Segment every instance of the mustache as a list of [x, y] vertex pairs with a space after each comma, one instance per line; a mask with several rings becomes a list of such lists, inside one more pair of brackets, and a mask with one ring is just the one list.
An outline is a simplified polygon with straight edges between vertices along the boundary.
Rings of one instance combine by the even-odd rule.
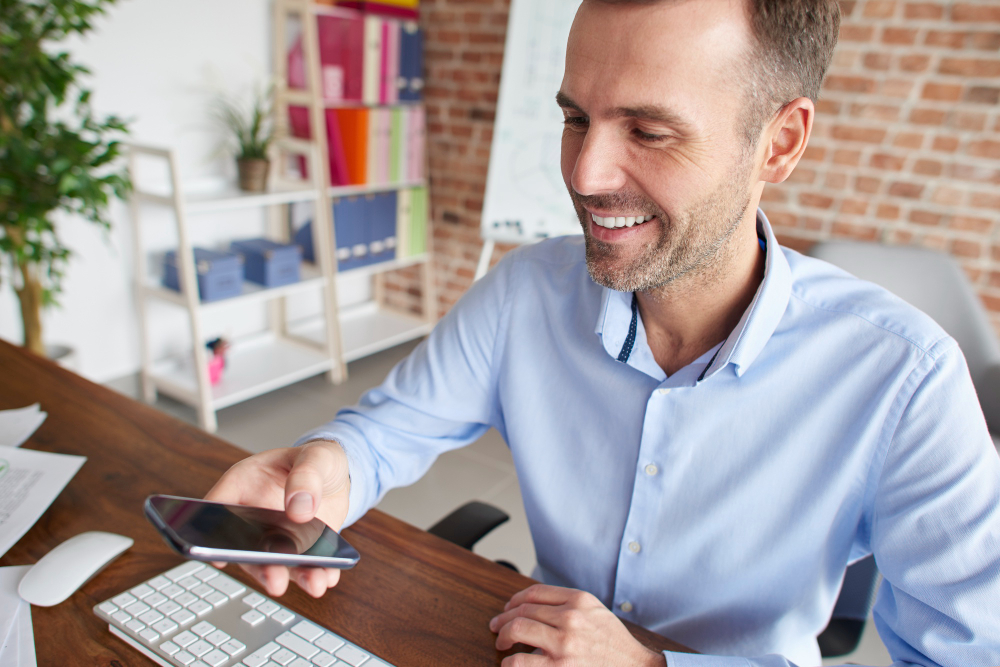
[[571, 190], [572, 197], [580, 207], [587, 207], [595, 209], [640, 211], [649, 214], [663, 214], [661, 208], [649, 199], [635, 193], [624, 191], [599, 195], [583, 195]]

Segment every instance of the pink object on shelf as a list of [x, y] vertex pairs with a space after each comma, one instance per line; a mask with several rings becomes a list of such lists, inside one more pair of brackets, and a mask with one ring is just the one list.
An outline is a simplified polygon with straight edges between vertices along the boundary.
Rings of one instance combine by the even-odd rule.
[[221, 380], [223, 370], [225, 366], [225, 358], [221, 355], [213, 356], [209, 359], [208, 366], [209, 380], [212, 385], [217, 385]]

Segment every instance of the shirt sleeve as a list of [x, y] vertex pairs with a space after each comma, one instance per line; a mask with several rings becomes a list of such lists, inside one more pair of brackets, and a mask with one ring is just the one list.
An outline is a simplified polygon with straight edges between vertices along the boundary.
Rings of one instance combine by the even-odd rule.
[[[869, 493], [870, 521], [860, 539], [869, 543], [883, 578], [873, 610], [875, 625], [896, 666], [936, 667], [945, 665], [1000, 666], [1000, 552], [1000, 459], [991, 441], [964, 358], [953, 340], [945, 339], [916, 366], [900, 393], [895, 423], [885, 425], [891, 436]], [[795, 667], [780, 655], [755, 658], [703, 656], [666, 652], [668, 667]]]
[[469, 444], [498, 422], [499, 408], [496, 401], [495, 360], [502, 346], [503, 322], [506, 318], [510, 276], [518, 253], [514, 250], [491, 271], [474, 284], [434, 329], [429, 337], [391, 371], [381, 386], [364, 393], [357, 406], [341, 409], [334, 420], [302, 436], [296, 446], [314, 440], [336, 440], [347, 453], [351, 483], [348, 514], [344, 526], [350, 525], [381, 500], [389, 489], [417, 482], [441, 453]]

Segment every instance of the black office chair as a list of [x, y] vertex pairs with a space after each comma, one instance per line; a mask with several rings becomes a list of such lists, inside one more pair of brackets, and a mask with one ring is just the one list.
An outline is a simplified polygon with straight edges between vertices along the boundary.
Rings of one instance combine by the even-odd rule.
[[[869, 611], [873, 602], [878, 573], [873, 556], [869, 556], [847, 568], [844, 583], [828, 626], [817, 638], [822, 656], [828, 658], [843, 656], [853, 652], [859, 644]], [[495, 528], [508, 520], [509, 516], [501, 510], [491, 505], [477, 501], [472, 501], [454, 511], [429, 529], [430, 533], [469, 550], [483, 537]], [[507, 561], [495, 561], [517, 572], [517, 567]]]

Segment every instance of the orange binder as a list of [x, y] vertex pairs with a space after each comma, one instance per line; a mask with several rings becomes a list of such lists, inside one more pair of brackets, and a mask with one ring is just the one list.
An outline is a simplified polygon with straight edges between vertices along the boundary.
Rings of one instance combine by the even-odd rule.
[[348, 184], [355, 185], [364, 185], [367, 181], [368, 135], [369, 114], [367, 108], [341, 108], [336, 110], [336, 115], [341, 137], [348, 175]]

